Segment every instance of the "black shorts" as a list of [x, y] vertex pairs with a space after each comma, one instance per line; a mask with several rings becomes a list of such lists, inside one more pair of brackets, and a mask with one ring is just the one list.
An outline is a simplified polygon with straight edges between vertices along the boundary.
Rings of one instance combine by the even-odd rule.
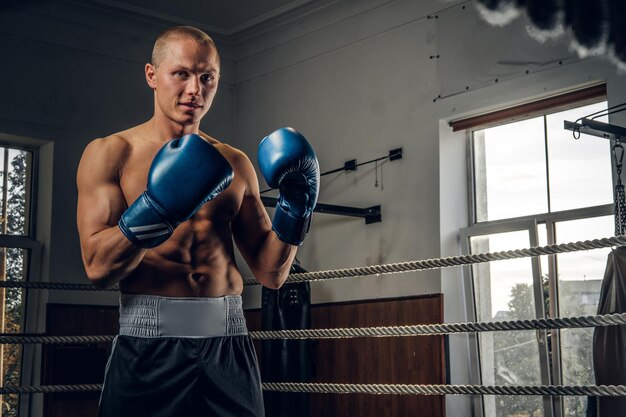
[[261, 386], [257, 360], [254, 348], [245, 328], [240, 297], [202, 298], [175, 298], [122, 295], [120, 310], [120, 334], [115, 340], [107, 368], [100, 402], [99, 417], [208, 417], [212, 416], [255, 417], [264, 416]]

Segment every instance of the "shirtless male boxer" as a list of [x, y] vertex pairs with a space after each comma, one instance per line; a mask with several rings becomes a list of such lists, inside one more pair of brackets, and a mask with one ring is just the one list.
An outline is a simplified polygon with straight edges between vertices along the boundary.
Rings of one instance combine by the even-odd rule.
[[258, 154], [260, 169], [269, 185], [281, 190], [272, 225], [260, 199], [259, 187], [254, 168], [244, 153], [199, 131], [199, 124], [213, 102], [220, 74], [220, 60], [215, 44], [206, 33], [191, 27], [173, 27], [161, 34], [155, 42], [151, 62], [144, 67], [147, 82], [154, 94], [154, 113], [151, 119], [138, 126], [91, 142], [84, 151], [77, 174], [78, 193], [77, 220], [84, 266], [91, 282], [98, 287], [120, 286], [120, 335], [116, 338], [107, 366], [99, 413], [99, 417], [264, 416], [257, 360], [247, 331], [241, 305], [242, 277], [235, 262], [233, 240], [257, 280], [266, 287], [279, 288], [286, 278], [298, 247], [306, 234], [318, 194], [319, 168], [314, 152], [302, 135], [290, 128], [279, 129], [261, 141]]

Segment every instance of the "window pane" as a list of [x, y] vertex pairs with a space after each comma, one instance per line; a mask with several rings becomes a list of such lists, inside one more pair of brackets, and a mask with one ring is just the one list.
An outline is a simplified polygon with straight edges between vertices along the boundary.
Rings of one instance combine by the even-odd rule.
[[[517, 259], [472, 265], [477, 311], [478, 321], [496, 321], [535, 318], [532, 267], [530, 258]], [[479, 332], [482, 383], [489, 385], [541, 385], [539, 349], [535, 331], [512, 331], [510, 332]], [[484, 396], [485, 413], [487, 417], [505, 417], [521, 415], [543, 416], [541, 397], [527, 396]], [[470, 237], [471, 253], [489, 252], [529, 247], [529, 236], [527, 231], [522, 231]]]
[[[602, 280], [610, 248], [597, 249], [557, 255], [557, 261], [559, 293], [559, 308], [561, 317], [596, 315]], [[594, 384], [592, 357], [592, 350], [593, 328], [583, 328], [579, 329], [561, 329], [561, 354], [563, 385], [587, 385]], [[601, 217], [556, 223], [556, 233], [557, 243], [562, 243], [606, 237], [611, 236], [614, 228], [614, 221], [612, 216]], [[586, 401], [584, 397], [569, 397], [564, 397], [566, 415], [585, 415]]]
[[[558, 211], [612, 203], [612, 185], [610, 143], [608, 140], [587, 135], [582, 135], [578, 141], [574, 139], [571, 131], [563, 129], [563, 120], [574, 121], [584, 116], [607, 108], [607, 102], [603, 102], [553, 114], [547, 116], [548, 153], [549, 157], [550, 191], [551, 211]], [[607, 118], [603, 117], [596, 120], [606, 122]]]
[[0, 223], [1, 228], [0, 233], [12, 235], [28, 235], [30, 226], [28, 221], [30, 212], [30, 183], [32, 176], [32, 152], [6, 148], [0, 148], [0, 156], [1, 160], [0, 173], [2, 180], [0, 187], [2, 194], [0, 200], [2, 211], [2, 220]]
[[[22, 289], [12, 288], [0, 289], [1, 299], [4, 314], [0, 321], [0, 333], [23, 333], [25, 305], [25, 293]], [[24, 281], [27, 273], [28, 252], [24, 249], [12, 248], [0, 248], [0, 279], [8, 281]], [[21, 385], [22, 344], [9, 344], [0, 346], [0, 366], [2, 373], [4, 386], [17, 386]], [[3, 395], [2, 400], [2, 416], [18, 417], [18, 395]]]
[[543, 118], [539, 117], [473, 132], [473, 139], [476, 211], [477, 221], [495, 220], [548, 212], [545, 155], [544, 126]]

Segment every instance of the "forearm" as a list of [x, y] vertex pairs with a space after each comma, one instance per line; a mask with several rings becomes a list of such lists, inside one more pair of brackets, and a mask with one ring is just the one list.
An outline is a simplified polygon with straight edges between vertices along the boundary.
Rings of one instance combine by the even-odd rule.
[[88, 277], [93, 284], [100, 288], [110, 287], [126, 277], [135, 270], [143, 258], [147, 250], [132, 244], [121, 231], [119, 227], [115, 226], [100, 231], [86, 238], [82, 243], [83, 260], [86, 272]]
[[249, 265], [256, 279], [263, 285], [269, 288], [276, 289], [283, 285], [288, 275], [297, 251], [297, 246], [288, 244], [279, 240], [275, 232], [271, 231], [267, 235], [263, 243], [259, 249], [257, 255]]

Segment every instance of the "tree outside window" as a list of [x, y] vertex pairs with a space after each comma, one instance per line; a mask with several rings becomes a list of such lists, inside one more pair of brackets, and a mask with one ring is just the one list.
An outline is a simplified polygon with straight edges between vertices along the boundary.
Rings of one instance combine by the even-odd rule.
[[[0, 226], [2, 235], [17, 236], [23, 236], [29, 234], [30, 196], [30, 178], [32, 178], [32, 152], [23, 150], [7, 148], [0, 148], [3, 169], [0, 173], [2, 198], [0, 202], [0, 209], [2, 214]], [[0, 289], [0, 303], [2, 307], [0, 322], [1, 332], [6, 333], [23, 333], [25, 306], [25, 294], [22, 289], [12, 288]], [[21, 281], [26, 279], [27, 272], [28, 250], [16, 247], [1, 247], [0, 252], [0, 279], [8, 281]], [[0, 364], [3, 376], [2, 380], [3, 386], [19, 386], [21, 378], [22, 352], [22, 346], [18, 344], [1, 346]], [[18, 417], [18, 395], [4, 395], [2, 399], [0, 412], [2, 417]]]

